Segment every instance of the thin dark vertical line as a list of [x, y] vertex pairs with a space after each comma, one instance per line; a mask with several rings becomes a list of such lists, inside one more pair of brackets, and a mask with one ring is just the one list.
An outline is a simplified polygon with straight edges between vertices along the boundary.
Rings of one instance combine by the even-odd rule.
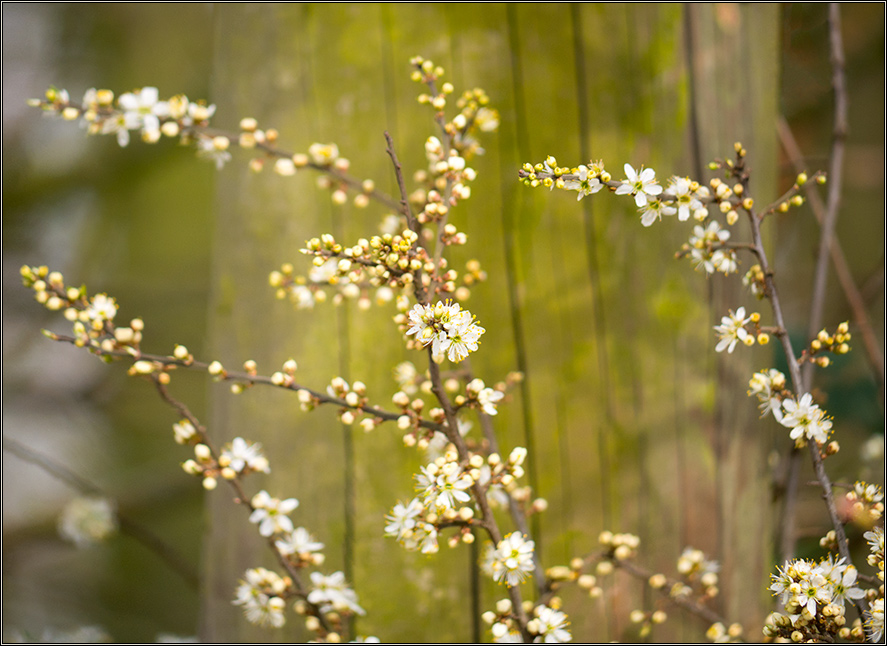
[[[342, 552], [343, 556], [343, 570], [346, 580], [353, 584], [356, 505], [355, 486], [355, 463], [353, 433], [353, 425], [342, 424], [343, 478], [343, 517], [344, 523]], [[350, 314], [349, 305], [346, 300], [336, 310], [337, 325], [339, 374], [350, 384], [350, 366], [352, 358], [352, 352], [350, 340]], [[331, 206], [331, 227], [335, 239], [344, 239], [344, 232], [341, 214], [341, 207]], [[354, 619], [348, 619], [346, 634], [350, 634]]]
[[[605, 385], [605, 428], [597, 427], [599, 484], [602, 528], [610, 528], [612, 521], [609, 460], [609, 445], [606, 434], [608, 429], [612, 428], [613, 414], [612, 392], [609, 383], [609, 358], [607, 348], [606, 320], [603, 303], [602, 289], [599, 279], [599, 269], [593, 204], [591, 200], [582, 200], [587, 270], [592, 291], [594, 323], [598, 361], [599, 382]], [[580, 142], [580, 155], [584, 163], [591, 159], [590, 107], [588, 99], [587, 77], [588, 71], [585, 63], [584, 40], [582, 30], [581, 5], [571, 2], [571, 20], [572, 24], [576, 96], [578, 111]]]
[[683, 8], [683, 29], [686, 71], [687, 70], [689, 102], [689, 124], [688, 133], [690, 140], [689, 145], [691, 157], [690, 163], [694, 177], [703, 177], [701, 142], [697, 107], [696, 102], [697, 93], [696, 86], [696, 78], [694, 62], [696, 47], [691, 13], [692, 9], [689, 3], [684, 3]]
[[391, 40], [389, 35], [393, 33], [390, 3], [380, 3], [381, 52], [383, 93], [386, 98], [384, 102], [386, 115], [387, 130], [393, 137], [395, 141], [400, 141], [398, 129], [398, 114], [397, 107], [398, 101], [396, 96], [394, 67], [395, 63]]
[[[591, 200], [583, 200], [583, 221], [585, 241], [586, 263], [592, 294], [592, 303], [598, 365], [598, 381], [605, 387], [604, 424], [598, 423], [596, 429], [601, 517], [602, 529], [610, 529], [612, 521], [611, 496], [611, 475], [609, 461], [610, 450], [607, 433], [613, 426], [614, 417], [608, 353], [607, 346], [606, 320], [603, 302], [602, 286], [599, 280], [599, 266], [593, 205]], [[587, 81], [588, 71], [585, 61], [584, 37], [582, 27], [581, 4], [570, 3], [572, 27], [576, 97], [578, 112], [578, 128], [580, 136], [580, 155], [583, 162], [589, 162], [591, 158], [590, 110]], [[605, 612], [608, 640], [616, 633], [615, 614], [611, 605], [610, 612]]]
[[[514, 209], [511, 204], [509, 184], [503, 181], [502, 219], [503, 241], [510, 308], [518, 369], [525, 375], [520, 385], [523, 419], [524, 442], [531, 459], [527, 461], [526, 468], [529, 483], [535, 494], [539, 494], [535, 455], [535, 447], [530, 389], [530, 380], [524, 335], [524, 328], [521, 311], [521, 300], [518, 289], [517, 260], [515, 253], [515, 223], [513, 217]], [[529, 140], [522, 80], [523, 75], [518, 28], [517, 7], [509, 2], [506, 6], [506, 18], [509, 40], [515, 119], [515, 140], [520, 159], [530, 159], [526, 144]], [[541, 528], [538, 513], [531, 516], [531, 530], [536, 549], [537, 558], [541, 560], [542, 550]], [[523, 201], [520, 210], [520, 221], [524, 222], [525, 207]], [[502, 159], [510, 158], [503, 150]]]
[[[695, 63], [698, 47], [694, 29], [695, 23], [692, 3], [684, 3], [682, 9], [685, 65], [688, 82], [689, 121], [688, 126], [690, 165], [694, 177], [703, 177], [703, 160], [700, 122], [697, 103], [698, 97], [698, 82]], [[722, 425], [723, 410], [718, 398], [714, 415], [716, 469], [715, 473], [716, 491], [722, 491], [720, 468], [722, 454], [720, 434], [718, 430]], [[723, 547], [721, 533], [719, 529], [722, 525], [722, 500], [719, 494], [714, 497], [716, 526], [713, 530], [717, 534], [715, 542], [719, 551], [719, 557], [723, 559]], [[682, 495], [688, 485], [683, 468], [687, 457], [685, 453], [686, 445], [683, 441], [678, 449], [681, 468], [680, 483]], [[714, 294], [712, 281], [706, 281], [706, 298], [710, 321], [714, 315]], [[681, 547], [686, 546], [687, 524], [686, 509], [682, 505], [681, 534]], [[683, 622], [681, 628], [683, 638], [687, 638], [687, 623]], [[684, 439], [681, 433], [679, 424], [676, 432], [680, 438]], [[723, 378], [719, 373], [717, 377], [719, 384]]]
[[[353, 582], [354, 529], [356, 509], [355, 492], [355, 465], [352, 429], [351, 425], [342, 425], [342, 444], [343, 528], [342, 552], [343, 566], [342, 570], [348, 582]], [[352, 359], [352, 353], [350, 341], [350, 313], [346, 302], [336, 309], [337, 340], [336, 349], [339, 376], [350, 382], [350, 367]], [[345, 237], [344, 224], [342, 220], [342, 207], [334, 206], [331, 201], [326, 201], [331, 232], [337, 240]], [[312, 70], [310, 88], [310, 99], [313, 105], [313, 112], [318, 115], [323, 114], [319, 103], [316, 85], [315, 61], [309, 54], [308, 66]], [[352, 627], [350, 620], [344, 633], [349, 634]], [[317, 52], [322, 50], [312, 46], [307, 52]]]
[[471, 641], [474, 643], [480, 643], [482, 634], [482, 625], [481, 614], [479, 610], [481, 606], [480, 592], [479, 561], [479, 555], [477, 541], [473, 541], [469, 546], [469, 563], [470, 603], [473, 610], [471, 614]]

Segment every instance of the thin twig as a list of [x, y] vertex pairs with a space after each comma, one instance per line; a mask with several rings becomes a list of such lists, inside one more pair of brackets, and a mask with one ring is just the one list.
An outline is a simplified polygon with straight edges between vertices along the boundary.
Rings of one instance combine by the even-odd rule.
[[[350, 404], [344, 399], [331, 396], [326, 393], [303, 386], [293, 381], [282, 383], [275, 383], [272, 377], [226, 370], [214, 378], [223, 381], [228, 381], [250, 385], [263, 385], [293, 391], [304, 391], [309, 393], [317, 404], [330, 404], [376, 417], [384, 421], [397, 421], [404, 413], [395, 413], [370, 405]], [[210, 364], [208, 362], [196, 360], [186, 361], [169, 356], [140, 352], [135, 356], [123, 350], [108, 350], [91, 345], [88, 350], [96, 355], [125, 359], [132, 361], [143, 360], [152, 362], [168, 368], [182, 368], [206, 371]], [[419, 419], [416, 423], [421, 427], [434, 431], [444, 432], [444, 426], [429, 420]], [[53, 340], [78, 346], [78, 338], [53, 333]]]
[[[121, 532], [129, 536], [157, 555], [168, 567], [182, 577], [189, 587], [196, 590], [199, 586], [199, 577], [195, 568], [173, 547], [164, 541], [149, 529], [117, 511], [117, 518]], [[54, 478], [78, 490], [81, 494], [106, 498], [111, 498], [95, 484], [45, 455], [11, 438], [3, 436], [3, 448], [19, 458], [36, 466]]]
[[[841, 34], [840, 9], [838, 3], [829, 3], [829, 19], [832, 71], [835, 111], [832, 138], [832, 151], [830, 163], [827, 206], [821, 225], [820, 245], [815, 270], [809, 319], [809, 337], [813, 338], [821, 327], [826, 295], [829, 250], [833, 239], [841, 200], [844, 152], [847, 133], [847, 101], [844, 72], [844, 54]], [[813, 365], [807, 365], [802, 372], [802, 389], [808, 392], [811, 387]]]
[[[884, 358], [866, 308], [865, 300], [856, 284], [837, 234], [833, 232], [829, 249], [835, 272], [851, 311], [854, 326], [859, 330], [867, 356], [878, 385], [882, 409], [885, 402], [885, 375]], [[804, 156], [784, 115], [778, 122], [778, 132], [782, 145], [796, 172], [800, 173], [805, 170], [803, 162]], [[826, 206], [815, 188], [816, 184], [808, 182], [806, 186], [807, 200], [818, 222], [823, 223]]]
[[[331, 628], [324, 614], [318, 606], [307, 599], [309, 592], [308, 587], [304, 584], [298, 568], [281, 552], [276, 543], [276, 536], [273, 534], [265, 539], [276, 558], [291, 579], [294, 590], [294, 595], [302, 599], [313, 615], [317, 617], [323, 630], [329, 632]], [[217, 464], [219, 454], [210, 442], [206, 429], [201, 425], [199, 420], [184, 403], [174, 398], [169, 392], [166, 386], [156, 375], [152, 375], [152, 381], [161, 399], [177, 411], [180, 416], [188, 420], [197, 431], [201, 442], [209, 448], [213, 459]], [[223, 479], [235, 492], [234, 503], [242, 506], [251, 514], [256, 509], [245, 492], [239, 478]]]

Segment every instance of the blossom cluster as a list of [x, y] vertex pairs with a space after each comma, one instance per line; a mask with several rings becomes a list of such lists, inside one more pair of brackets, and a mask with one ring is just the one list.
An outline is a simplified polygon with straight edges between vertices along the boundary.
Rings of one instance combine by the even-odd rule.
[[719, 180], [713, 180], [709, 187], [687, 177], [674, 176], [669, 179], [665, 187], [658, 182], [654, 168], [636, 168], [627, 162], [623, 166], [625, 179], [615, 181], [600, 160], [575, 167], [559, 167], [554, 156], [548, 156], [544, 162], [533, 165], [527, 163], [523, 165], [520, 175], [524, 184], [533, 187], [540, 186], [578, 192], [578, 199], [597, 193], [606, 187], [615, 194], [631, 196], [641, 217], [641, 224], [647, 228], [664, 217], [677, 215], [679, 221], [694, 220], [704, 222], [709, 216], [708, 205], [715, 204], [721, 212], [727, 214], [727, 222], [732, 225], [737, 217], [735, 209], [742, 202], [737, 197], [736, 187], [731, 187]]
[[[559, 598], [553, 598], [545, 604], [538, 604], [532, 608], [532, 618], [527, 622], [526, 631], [535, 643], [568, 643], [572, 641], [572, 636], [568, 628], [570, 624], [567, 614], [560, 610], [560, 602]], [[490, 627], [494, 643], [524, 643], [524, 637], [515, 616], [514, 607], [511, 600], [506, 598], [500, 600], [496, 603], [495, 610], [483, 613], [482, 618]]]
[[[447, 542], [453, 548], [460, 542], [472, 543], [475, 535], [471, 532], [477, 513], [472, 493], [476, 486], [483, 490], [489, 503], [505, 506], [509, 496], [522, 500], [529, 496], [528, 492], [517, 488], [517, 480], [525, 474], [522, 465], [528, 452], [522, 447], [515, 447], [505, 461], [495, 452], [486, 457], [473, 453], [466, 464], [460, 463], [457, 452], [450, 443], [442, 456], [423, 466], [415, 476], [415, 490], [417, 495], [406, 503], [398, 502], [386, 516], [385, 535], [396, 539], [405, 549], [430, 554], [438, 551], [440, 531], [448, 527], [458, 527], [458, 531]], [[545, 506], [537, 500], [533, 508]], [[496, 578], [491, 568], [487, 574]]]
[[215, 106], [200, 102], [193, 102], [183, 95], [178, 95], [166, 100], [160, 100], [158, 89], [154, 87], [145, 87], [120, 95], [116, 100], [112, 90], [92, 88], [86, 91], [80, 103], [73, 103], [67, 90], [52, 88], [46, 91], [44, 100], [35, 99], [28, 103], [49, 113], [56, 113], [66, 120], [72, 121], [80, 119], [89, 134], [115, 135], [120, 146], [128, 146], [131, 131], [139, 131], [143, 142], [156, 143], [163, 135], [169, 137], [181, 136], [187, 139], [193, 126], [206, 126], [215, 111]]
[[362, 310], [371, 307], [370, 290], [374, 290], [376, 301], [380, 304], [391, 301], [412, 283], [416, 273], [421, 271], [432, 272], [434, 267], [425, 250], [416, 244], [418, 235], [406, 228], [402, 233], [392, 234], [388, 233], [358, 240], [356, 244], [347, 247], [337, 242], [330, 233], [307, 241], [302, 253], [313, 256], [313, 265], [306, 276], [296, 275], [292, 264], [286, 263], [269, 275], [269, 282], [280, 299], [288, 298], [300, 309], [313, 307], [315, 303], [327, 300], [325, 288], [332, 287], [337, 291], [332, 301], [337, 304], [346, 299], [357, 300]]
[[140, 319], [133, 319], [128, 327], [116, 327], [114, 321], [119, 309], [115, 299], [102, 293], [89, 297], [84, 287], [67, 287], [62, 273], [49, 270], [47, 266], [32, 267], [25, 265], [20, 270], [23, 284], [34, 291], [35, 300], [51, 311], [62, 311], [65, 319], [73, 324], [74, 343], [79, 347], [88, 347], [99, 348], [107, 352], [124, 351], [136, 352], [142, 337], [143, 323]]
[[866, 626], [871, 633], [873, 641], [880, 641], [884, 634], [884, 598], [885, 564], [885, 549], [884, 530], [883, 526], [876, 526], [873, 530], [866, 532], [864, 536], [868, 543], [869, 551], [867, 558], [867, 563], [876, 570], [876, 575], [880, 584], [877, 589], [877, 593], [870, 604]]
[[843, 559], [835, 560], [830, 557], [818, 563], [801, 559], [787, 562], [772, 576], [773, 582], [770, 589], [784, 607], [786, 615], [776, 613], [765, 628], [765, 635], [770, 637], [783, 636], [796, 641], [795, 632], [799, 633], [802, 639], [815, 638], [823, 634], [838, 634], [845, 638], [851, 637], [851, 630], [845, 627], [844, 611], [846, 602], [853, 603], [865, 597], [865, 593], [857, 584], [858, 573], [855, 567], [845, 564]]
[[306, 152], [291, 153], [278, 149], [278, 131], [273, 128], [260, 128], [256, 119], [248, 116], [240, 120], [238, 132], [226, 133], [210, 128], [210, 120], [215, 114], [216, 106], [202, 101], [191, 101], [183, 93], [161, 101], [157, 87], [147, 86], [115, 97], [114, 91], [104, 89], [88, 89], [80, 102], [73, 101], [66, 90], [50, 88], [43, 99], [31, 99], [28, 104], [42, 109], [46, 114], [57, 115], [68, 121], [79, 121], [89, 135], [115, 135], [120, 146], [127, 146], [136, 131], [144, 143], [156, 143], [164, 138], [177, 138], [181, 144], [195, 147], [198, 157], [212, 161], [220, 170], [232, 157], [230, 150], [232, 146], [262, 151], [248, 163], [251, 170], [257, 173], [270, 164], [277, 175], [294, 176], [299, 168], [309, 167], [320, 172], [318, 187], [330, 191], [332, 201], [337, 204], [346, 203], [348, 189], [355, 191], [354, 205], [364, 208], [377, 193], [371, 180], [361, 181], [346, 175], [351, 162], [340, 154], [335, 143], [312, 143]]
[[759, 401], [759, 407], [762, 412], [762, 417], [771, 412], [776, 420], [781, 421], [783, 416], [782, 409], [782, 400], [792, 396], [790, 392], [786, 391], [786, 378], [783, 373], [775, 369], [767, 369], [755, 373], [749, 381], [748, 395], [757, 397]]
[[246, 571], [243, 578], [236, 589], [233, 604], [241, 606], [246, 617], [249, 622], [261, 626], [282, 627], [285, 623], [284, 609], [286, 605], [287, 583], [280, 575], [264, 568], [254, 568]]
[[447, 301], [431, 305], [416, 304], [408, 315], [410, 326], [406, 332], [407, 336], [415, 335], [416, 341], [421, 347], [432, 345], [432, 353], [437, 357], [446, 356], [451, 362], [459, 362], [466, 358], [470, 352], [477, 350], [480, 337], [486, 330], [477, 324], [473, 315], [467, 310], [463, 310], [459, 304]]
[[[415, 56], [409, 62], [414, 69], [411, 75], [411, 79], [426, 86], [428, 90], [418, 96], [419, 103], [429, 105], [435, 112], [435, 118], [445, 135], [444, 146], [449, 147], [460, 157], [467, 159], [476, 154], [482, 154], [484, 151], [476, 137], [477, 132], [491, 133], [497, 130], [500, 121], [498, 112], [489, 106], [489, 98], [485, 91], [479, 88], [464, 91], [455, 102], [459, 112], [450, 121], [445, 121], [443, 115], [449, 101], [449, 97], [454, 94], [455, 88], [451, 83], [445, 82], [438, 85], [445, 73], [443, 68], [420, 56]], [[444, 155], [429, 156], [432, 184], [442, 191], [447, 181], [440, 178], [452, 169], [437, 165], [441, 161], [448, 161], [450, 154], [447, 150]]]
[[694, 226], [693, 233], [687, 244], [683, 245], [681, 252], [689, 256], [694, 263], [697, 269], [703, 269], [708, 275], [718, 272], [726, 274], [736, 273], [738, 266], [738, 262], [734, 249], [725, 246], [732, 235], [729, 230], [723, 227], [715, 220], [710, 220], [706, 226], [698, 225]]

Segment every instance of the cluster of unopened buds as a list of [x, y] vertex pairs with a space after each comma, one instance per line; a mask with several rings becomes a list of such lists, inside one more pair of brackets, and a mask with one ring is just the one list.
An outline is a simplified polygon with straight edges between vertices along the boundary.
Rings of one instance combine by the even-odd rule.
[[723, 622], [716, 622], [709, 627], [706, 632], [706, 637], [714, 643], [736, 643], [742, 641], [743, 630], [741, 625], [737, 623], [730, 624], [729, 626], [725, 626]]
[[[444, 82], [438, 88], [438, 83], [444, 75], [443, 68], [426, 59], [416, 56], [410, 62], [414, 69], [411, 75], [412, 80], [426, 85], [429, 92], [420, 94], [418, 98], [419, 103], [431, 106], [435, 111], [437, 120], [458, 155], [465, 158], [484, 152], [473, 135], [474, 131], [493, 132], [499, 127], [499, 116], [497, 111], [489, 107], [489, 96], [480, 88], [465, 91], [455, 102], [459, 112], [451, 121], [444, 121], [443, 114], [449, 98], [455, 91], [452, 83]], [[444, 174], [447, 170], [438, 171], [433, 164], [430, 170], [435, 177]], [[443, 190], [443, 183], [435, 183], [438, 189]]]
[[858, 523], [863, 526], [871, 526], [883, 517], [884, 509], [884, 497], [882, 489], [877, 485], [859, 481], [854, 483], [853, 488], [844, 495], [847, 507], [846, 512], [848, 519]]
[[701, 550], [686, 547], [677, 562], [677, 571], [685, 580], [693, 586], [699, 585], [699, 597], [703, 600], [718, 596], [718, 578], [719, 564], [707, 558]]
[[816, 338], [811, 341], [808, 348], [803, 353], [798, 362], [809, 361], [826, 368], [831, 360], [827, 353], [838, 355], [847, 354], [851, 349], [849, 343], [852, 337], [849, 331], [849, 323], [845, 321], [839, 324], [835, 332], [831, 333], [824, 329], [817, 334]]
[[604, 558], [606, 560], [624, 561], [632, 558], [636, 555], [640, 542], [639, 537], [633, 534], [625, 533], [615, 533], [608, 531], [604, 531], [599, 534], [598, 541], [605, 551]]
[[35, 300], [51, 311], [62, 311], [66, 319], [73, 324], [74, 344], [80, 347], [89, 347], [109, 352], [122, 351], [137, 356], [144, 326], [142, 319], [133, 319], [127, 327], [116, 327], [113, 323], [119, 309], [115, 299], [102, 293], [89, 297], [84, 287], [66, 287], [63, 275], [59, 272], [50, 270], [45, 266], [35, 267], [23, 266], [20, 271], [24, 285], [34, 291]]
[[175, 440], [181, 444], [193, 444], [195, 457], [184, 462], [181, 467], [188, 474], [200, 476], [205, 489], [210, 490], [215, 489], [220, 477], [225, 480], [233, 480], [240, 476], [253, 472], [261, 472], [268, 473], [270, 470], [268, 461], [262, 453], [260, 444], [249, 442], [239, 437], [224, 447], [220, 455], [216, 457], [208, 445], [202, 442], [200, 436], [190, 421], [184, 419], [173, 426]]

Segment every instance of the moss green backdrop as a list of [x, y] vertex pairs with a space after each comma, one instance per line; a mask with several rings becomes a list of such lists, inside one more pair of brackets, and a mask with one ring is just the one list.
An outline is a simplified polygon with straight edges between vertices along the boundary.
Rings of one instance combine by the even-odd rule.
[[[4, 635], [86, 623], [103, 625], [117, 641], [151, 640], [160, 632], [195, 634], [212, 641], [292, 641], [306, 637], [293, 616], [280, 634], [250, 627], [230, 600], [245, 568], [273, 564], [245, 514], [222, 489], [204, 496], [177, 465], [188, 456], [170, 440], [175, 415], [142, 383], [40, 337], [40, 326], [63, 329], [14, 284], [21, 263], [58, 266], [71, 281], [117, 296], [123, 317], [143, 316], [147, 326], [145, 348], [168, 353], [176, 341], [231, 368], [253, 358], [265, 375], [295, 357], [301, 382], [321, 388], [335, 375], [368, 383], [370, 398], [384, 405], [396, 389], [390, 368], [410, 358], [391, 320], [393, 309], [319, 306], [307, 312], [275, 300], [266, 275], [285, 261], [308, 267], [298, 250], [306, 239], [328, 231], [344, 242], [375, 234], [384, 211], [333, 205], [308, 171], [291, 178], [249, 173], [242, 151], [221, 172], [172, 145], [119, 149], [111, 138], [85, 139], [73, 124], [45, 121], [20, 106], [52, 83], [78, 94], [93, 85], [123, 91], [147, 85], [216, 103], [215, 126], [233, 130], [244, 115], [278, 129], [283, 146], [304, 151], [312, 142], [336, 142], [354, 174], [396, 194], [382, 132], [390, 131], [406, 169], [421, 168], [432, 125], [407, 62], [417, 53], [442, 65], [457, 91], [482, 86], [502, 116], [499, 132], [487, 138], [470, 199], [452, 214], [470, 244], [451, 255], [455, 267], [476, 256], [490, 275], [467, 304], [487, 330], [472, 369], [490, 384], [519, 369], [527, 378], [495, 420], [500, 444], [530, 446], [528, 473], [551, 507], [532, 527], [546, 566], [592, 551], [601, 529], [636, 532], [642, 538], [641, 563], [668, 574], [685, 545], [699, 547], [722, 564], [720, 611], [755, 637], [769, 606], [767, 579], [775, 558], [771, 470], [788, 439], [772, 421], [761, 422], [745, 391], [749, 375], [776, 362], [768, 348], [717, 356], [711, 328], [729, 308], [753, 304], [732, 279], [706, 278], [672, 256], [687, 234], [675, 221], [644, 229], [626, 202], [601, 195], [578, 202], [568, 194], [527, 189], [516, 180], [520, 164], [554, 155], [565, 166], [602, 158], [617, 176], [624, 162], [653, 166], [659, 175], [705, 176], [709, 159], [730, 154], [737, 139], [749, 149], [755, 195], [764, 204], [784, 191], [792, 174], [780, 151], [775, 123], [785, 113], [816, 168], [826, 166], [831, 118], [825, 11], [811, 5], [367, 4], [4, 6], [4, 431], [88, 476], [118, 500], [122, 510], [177, 547], [202, 577], [199, 590], [126, 537], [81, 553], [53, 536], [53, 512], [72, 493], [13, 456], [4, 453]], [[472, 552], [465, 546], [430, 557], [406, 552], [382, 536], [383, 516], [397, 500], [408, 500], [420, 458], [389, 424], [369, 434], [340, 425], [331, 409], [302, 414], [293, 395], [258, 387], [236, 397], [199, 375], [177, 375], [172, 384], [221, 442], [239, 435], [264, 443], [272, 462], [272, 475], [251, 485], [302, 501], [294, 517], [326, 544], [326, 570], [345, 569], [368, 613], [355, 628], [390, 642], [473, 640], [470, 598]], [[883, 63], [883, 6], [845, 10], [852, 118], [846, 207], [839, 225], [858, 284], [883, 271], [883, 146]], [[827, 406], [846, 434], [846, 461], [836, 460], [834, 479], [853, 476], [857, 447], [884, 423], [873, 379], [862, 355], [848, 357], [817, 384], [835, 400]], [[635, 639], [628, 612], [653, 604], [630, 579], [615, 576], [600, 600], [564, 594], [576, 641]], [[818, 228], [808, 211], [781, 220], [771, 239], [798, 335], [806, 333], [805, 311]], [[674, 613], [655, 640], [700, 640], [706, 626]], [[813, 494], [804, 502], [801, 538], [815, 542], [826, 520]], [[874, 288], [867, 304], [883, 337], [883, 293]], [[829, 298], [831, 322], [849, 317], [838, 289]], [[484, 582], [480, 594], [486, 610], [505, 592]]]

